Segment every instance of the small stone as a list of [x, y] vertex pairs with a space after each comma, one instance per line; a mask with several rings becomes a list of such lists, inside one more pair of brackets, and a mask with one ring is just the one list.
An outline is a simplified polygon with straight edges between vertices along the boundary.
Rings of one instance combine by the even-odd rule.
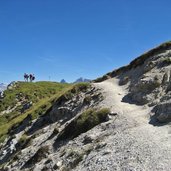
[[83, 142], [85, 144], [87, 144], [92, 143], [93, 139], [91, 137], [87, 136], [85, 136]]
[[56, 163], [53, 167], [54, 170], [57, 170], [59, 168]]
[[62, 161], [58, 161], [60, 162], [57, 162], [57, 167], [59, 167], [59, 169], [62, 165]]

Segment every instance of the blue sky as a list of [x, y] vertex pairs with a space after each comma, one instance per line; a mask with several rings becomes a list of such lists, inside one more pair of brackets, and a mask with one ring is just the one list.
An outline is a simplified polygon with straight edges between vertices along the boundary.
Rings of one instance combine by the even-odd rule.
[[0, 82], [7, 83], [14, 80], [22, 80], [23, 72], [34, 73], [38, 80], [43, 80], [60, 81], [63, 77], [68, 81], [73, 81], [80, 76], [93, 79], [123, 65], [128, 64], [131, 60], [157, 45], [163, 42], [170, 40], [171, 30], [171, 0], [92, 0], [6, 0], [0, 2]]

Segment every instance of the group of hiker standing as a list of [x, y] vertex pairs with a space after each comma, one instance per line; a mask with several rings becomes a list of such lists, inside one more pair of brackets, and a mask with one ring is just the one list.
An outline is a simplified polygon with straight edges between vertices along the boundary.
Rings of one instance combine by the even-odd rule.
[[34, 74], [26, 74], [25, 72], [24, 77], [25, 82], [29, 82], [28, 81], [32, 82], [36, 79], [35, 78]]

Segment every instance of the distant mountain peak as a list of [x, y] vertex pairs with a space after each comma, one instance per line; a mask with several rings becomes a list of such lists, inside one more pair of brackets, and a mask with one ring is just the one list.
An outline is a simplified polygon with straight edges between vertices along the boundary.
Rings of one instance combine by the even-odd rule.
[[78, 78], [74, 83], [86, 82], [90, 82], [91, 80], [90, 79], [86, 79], [82, 77]]
[[63, 79], [59, 82], [62, 83], [67, 83], [65, 79]]
[[[81, 77], [77, 79], [72, 83], [77, 83], [86, 82], [90, 82], [91, 80], [90, 79], [86, 79], [86, 78]], [[59, 82], [62, 83], [69, 83], [64, 79], [63, 79]]]

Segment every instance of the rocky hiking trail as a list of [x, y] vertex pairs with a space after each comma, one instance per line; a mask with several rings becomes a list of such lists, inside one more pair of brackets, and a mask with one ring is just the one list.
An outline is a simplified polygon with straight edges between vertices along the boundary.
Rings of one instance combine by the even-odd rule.
[[[167, 171], [171, 170], [171, 135], [170, 133], [171, 129], [170, 125], [160, 126], [154, 126], [149, 124], [149, 120], [151, 112], [151, 109], [147, 106], [139, 106], [132, 104], [122, 102], [123, 97], [128, 93], [127, 86], [119, 86], [118, 79], [114, 78], [100, 83], [95, 83], [94, 85], [101, 90], [105, 98], [100, 105], [102, 107], [109, 107], [112, 113], [118, 113], [114, 120], [109, 121], [111, 124], [107, 124], [105, 129], [108, 134], [104, 139], [104, 143], [106, 143], [105, 148], [99, 152], [90, 154], [84, 163], [87, 170], [91, 170], [95, 169], [100, 171], [107, 170], [113, 171], [114, 170], [160, 170]], [[85, 167], [79, 167], [76, 169], [81, 170], [79, 169], [85, 170]]]

